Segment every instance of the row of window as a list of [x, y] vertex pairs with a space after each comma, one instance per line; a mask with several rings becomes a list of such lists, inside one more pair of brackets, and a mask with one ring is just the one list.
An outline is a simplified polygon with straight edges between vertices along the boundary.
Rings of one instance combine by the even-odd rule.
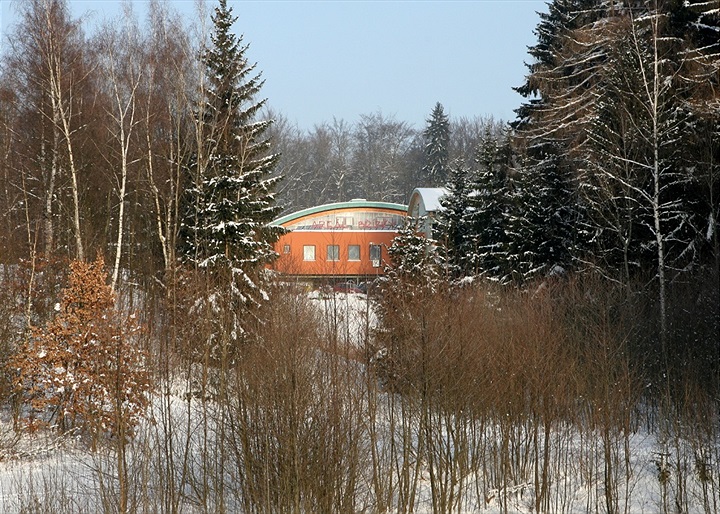
[[[327, 245], [326, 250], [326, 261], [341, 261], [340, 245]], [[347, 245], [347, 261], [361, 261], [361, 245]], [[369, 261], [380, 263], [381, 255], [382, 250], [381, 245], [370, 244], [369, 249]], [[316, 245], [303, 245], [303, 261], [316, 261]], [[290, 244], [285, 244], [283, 250], [283, 254], [290, 254]]]

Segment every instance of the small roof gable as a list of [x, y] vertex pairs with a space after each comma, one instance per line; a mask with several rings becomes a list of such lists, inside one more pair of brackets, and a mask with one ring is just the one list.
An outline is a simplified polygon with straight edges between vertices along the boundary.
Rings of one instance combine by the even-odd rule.
[[448, 194], [447, 189], [440, 187], [438, 188], [416, 188], [413, 192], [409, 204], [408, 215], [414, 217], [419, 217], [434, 213], [442, 209], [440, 202], [440, 198]]

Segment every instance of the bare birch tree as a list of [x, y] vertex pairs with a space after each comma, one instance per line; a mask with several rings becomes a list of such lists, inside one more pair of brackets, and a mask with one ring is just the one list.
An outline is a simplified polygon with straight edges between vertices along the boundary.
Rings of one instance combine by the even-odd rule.
[[184, 185], [183, 166], [190, 158], [195, 146], [192, 135], [192, 117], [196, 91], [197, 69], [193, 67], [194, 53], [188, 29], [157, 0], [152, 0], [149, 5], [149, 32], [146, 47], [146, 63], [143, 89], [144, 167], [153, 220], [154, 232], [160, 245], [163, 259], [163, 267], [166, 273], [174, 266], [180, 219], [180, 199]]
[[617, 165], [618, 169], [632, 169], [631, 174], [608, 174], [601, 165], [598, 169], [599, 173], [622, 188], [630, 202], [634, 203], [640, 215], [638, 226], [648, 236], [642, 243], [653, 249], [658, 307], [660, 344], [663, 356], [667, 357], [668, 332], [667, 291], [673, 264], [681, 261], [692, 241], [693, 234], [687, 228], [693, 226], [692, 213], [683, 204], [682, 189], [692, 178], [685, 173], [678, 158], [679, 142], [686, 116], [681, 106], [682, 84], [678, 79], [683, 63], [677, 52], [682, 42], [666, 29], [668, 14], [661, 9], [657, 1], [647, 2], [646, 9], [637, 14], [628, 8], [619, 23], [620, 44], [626, 48], [629, 62], [618, 61], [614, 80], [606, 86], [621, 108], [616, 117], [630, 126], [632, 137], [625, 137], [636, 147], [629, 152], [610, 151], [605, 153], [606, 160]]
[[111, 144], [119, 159], [109, 164], [113, 169], [114, 186], [117, 196], [118, 205], [117, 216], [117, 229], [115, 239], [115, 253], [110, 283], [111, 291], [115, 291], [118, 281], [123, 249], [123, 238], [125, 230], [125, 208], [130, 167], [139, 160], [132, 146], [135, 142], [133, 136], [140, 121], [138, 90], [143, 79], [143, 61], [142, 42], [136, 20], [129, 8], [124, 14], [124, 25], [117, 29], [107, 26], [98, 41], [101, 57], [99, 61], [103, 75], [107, 77], [108, 113], [110, 124], [108, 128], [111, 138]]
[[75, 144], [76, 133], [78, 129], [72, 122], [79, 113], [75, 96], [77, 83], [86, 77], [86, 71], [82, 65], [82, 52], [74, 53], [72, 62], [66, 62], [67, 54], [63, 52], [67, 40], [60, 38], [60, 34], [66, 37], [75, 34], [79, 27], [71, 24], [67, 12], [67, 8], [62, 0], [33, 0], [32, 9], [41, 11], [47, 52], [46, 63], [48, 68], [49, 90], [53, 127], [58, 130], [65, 146], [68, 170], [71, 180], [72, 208], [72, 225], [75, 244], [75, 255], [78, 260], [83, 261], [85, 257], [80, 219], [79, 172]]
[[[78, 22], [71, 19], [65, 2], [61, 0], [32, 0], [20, 6], [20, 21], [14, 30], [15, 37], [11, 39], [10, 51], [7, 55], [7, 65], [20, 101], [17, 123], [13, 130], [22, 142], [19, 146], [24, 161], [17, 165], [40, 179], [41, 188], [30, 195], [41, 200], [41, 209], [44, 253], [49, 254], [55, 250], [58, 229], [55, 222], [62, 210], [58, 203], [62, 193], [58, 188], [59, 181], [68, 173], [72, 183], [72, 230], [74, 234], [77, 257], [84, 253], [80, 228], [80, 214], [77, 173], [78, 167], [75, 144], [78, 134], [77, 107], [80, 85], [87, 74], [83, 50], [84, 40]], [[33, 177], [27, 186], [35, 186]]]

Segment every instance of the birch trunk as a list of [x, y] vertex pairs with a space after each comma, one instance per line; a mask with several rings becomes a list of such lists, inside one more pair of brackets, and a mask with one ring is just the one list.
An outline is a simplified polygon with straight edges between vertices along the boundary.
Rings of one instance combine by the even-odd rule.
[[663, 223], [663, 206], [661, 194], [664, 186], [663, 179], [665, 174], [664, 165], [661, 159], [660, 150], [664, 137], [660, 129], [661, 105], [664, 89], [669, 87], [667, 80], [662, 80], [661, 59], [658, 46], [660, 39], [660, 15], [656, 5], [650, 21], [651, 25], [652, 63], [652, 76], [648, 76], [643, 63], [643, 55], [636, 25], [637, 20], [633, 20], [633, 38], [640, 65], [643, 89], [642, 93], [645, 97], [645, 108], [652, 124], [652, 132], [647, 138], [652, 148], [651, 162], [648, 167], [652, 175], [652, 190], [645, 196], [651, 207], [656, 248], [656, 277], [658, 281], [658, 295], [660, 334], [660, 342], [662, 353], [662, 357], [667, 365], [667, 283], [666, 273], [665, 238]]
[[76, 247], [76, 260], [84, 261], [85, 256], [81, 232], [79, 198], [78, 174], [73, 145], [73, 132], [70, 125], [70, 119], [72, 115], [72, 93], [68, 99], [64, 99], [62, 84], [62, 66], [58, 55], [52, 55], [50, 62], [50, 73], [51, 93], [56, 111], [53, 118], [58, 119], [62, 135], [65, 140], [68, 157], [68, 165], [71, 177], [71, 181], [73, 205], [73, 230]]
[[[60, 133], [58, 129], [59, 123], [59, 117], [54, 95], [51, 98], [52, 104], [53, 124], [52, 128], [53, 132], [53, 143], [51, 161], [47, 186], [45, 194], [44, 230], [45, 241], [44, 252], [47, 257], [54, 251], [54, 233], [53, 206], [55, 194], [55, 188], [58, 166], [58, 155], [60, 144]], [[45, 153], [45, 143], [41, 152]]]

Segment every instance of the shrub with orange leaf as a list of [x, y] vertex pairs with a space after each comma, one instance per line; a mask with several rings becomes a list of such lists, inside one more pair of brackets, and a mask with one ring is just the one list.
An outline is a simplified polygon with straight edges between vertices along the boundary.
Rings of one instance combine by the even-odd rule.
[[99, 256], [94, 263], [75, 261], [70, 264], [69, 283], [63, 291], [61, 302], [55, 305], [55, 316], [41, 328], [34, 328], [31, 337], [7, 363], [15, 378], [14, 383], [17, 393], [23, 396], [24, 408], [21, 415], [28, 420], [40, 419], [62, 431], [76, 427], [95, 437], [103, 435], [125, 438], [132, 435], [133, 428], [146, 410], [151, 384], [150, 375], [145, 366], [147, 357], [138, 344], [142, 329], [134, 315], [124, 315], [117, 309], [114, 295], [107, 281], [103, 258]]

